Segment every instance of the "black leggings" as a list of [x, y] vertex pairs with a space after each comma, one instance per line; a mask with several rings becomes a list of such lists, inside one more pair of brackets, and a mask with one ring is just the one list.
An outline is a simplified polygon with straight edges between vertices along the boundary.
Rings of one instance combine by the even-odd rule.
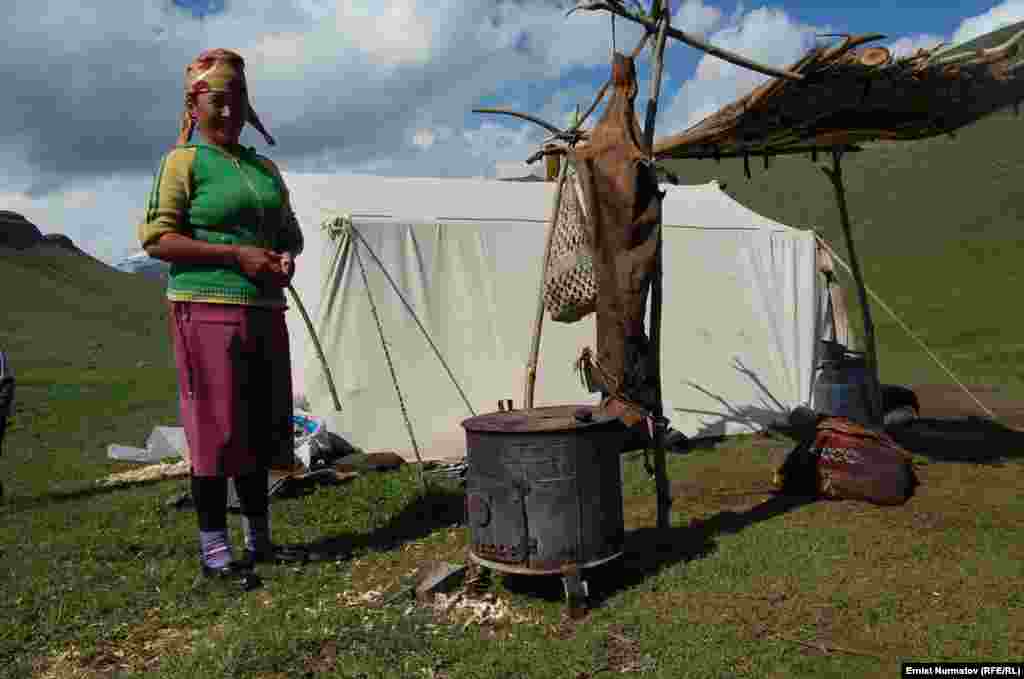
[[[192, 495], [196, 507], [200, 531], [218, 531], [226, 529], [227, 500], [227, 479], [223, 477], [201, 477], [191, 476]], [[243, 515], [251, 517], [262, 517], [268, 514], [267, 473], [265, 469], [235, 478], [235, 485]]]

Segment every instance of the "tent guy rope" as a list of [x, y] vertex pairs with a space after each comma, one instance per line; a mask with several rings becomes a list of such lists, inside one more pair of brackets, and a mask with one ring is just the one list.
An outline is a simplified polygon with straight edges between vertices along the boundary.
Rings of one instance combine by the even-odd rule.
[[351, 219], [346, 215], [326, 220], [322, 226], [334, 236], [341, 233], [348, 233], [355, 237], [358, 243], [362, 244], [367, 252], [387, 279], [391, 287], [409, 313], [431, 348], [472, 416], [477, 416], [476, 412], [430, 335], [384, 265], [359, 231], [352, 225]]
[[358, 264], [373, 316], [375, 320], [381, 342], [406, 427], [418, 464], [418, 472], [424, 492], [429, 491], [423, 469], [423, 462], [401, 390], [380, 319], [372, 294], [365, 268], [357, 244], [353, 251], [354, 258]]

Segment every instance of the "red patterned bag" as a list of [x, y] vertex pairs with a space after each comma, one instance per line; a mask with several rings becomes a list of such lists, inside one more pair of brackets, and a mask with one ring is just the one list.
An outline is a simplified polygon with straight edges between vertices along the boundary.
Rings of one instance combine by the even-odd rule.
[[856, 499], [882, 505], [902, 505], [910, 496], [918, 482], [913, 470], [911, 455], [885, 433], [873, 431], [845, 418], [828, 416], [818, 423], [812, 451], [817, 459], [818, 495], [831, 499]]

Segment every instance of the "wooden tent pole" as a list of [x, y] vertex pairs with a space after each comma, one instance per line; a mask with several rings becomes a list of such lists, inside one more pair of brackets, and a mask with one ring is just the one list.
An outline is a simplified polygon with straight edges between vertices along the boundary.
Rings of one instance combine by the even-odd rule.
[[874, 328], [870, 312], [868, 297], [852, 235], [842, 176], [841, 161], [842, 155], [841, 151], [833, 151], [833, 168], [821, 167], [822, 170], [830, 180], [834, 188], [842, 226], [850, 259], [850, 267], [854, 278], [863, 317], [865, 337], [865, 352], [868, 374], [869, 418], [874, 425], [881, 425], [883, 421], [881, 395]]
[[304, 321], [312, 341], [325, 375], [326, 380], [336, 411], [341, 412], [342, 410], [330, 370], [314, 327], [309, 316], [296, 291], [289, 282], [287, 288], [293, 299]]
[[[650, 353], [656, 385], [653, 434], [655, 459], [654, 463], [657, 500], [657, 529], [669, 529], [671, 521], [670, 517], [672, 500], [667, 471], [666, 455], [664, 443], [667, 422], [664, 417], [664, 406], [662, 398], [661, 359], [661, 339], [663, 284], [663, 226], [659, 223], [656, 250], [656, 260], [651, 292]], [[653, 8], [657, 8], [660, 21], [655, 49], [654, 71], [650, 96], [647, 108], [644, 134], [647, 147], [653, 153], [654, 130], [664, 62], [663, 57], [671, 12], [667, 0], [654, 0]]]
[[524, 409], [529, 409], [533, 407], [537, 368], [541, 334], [544, 318], [544, 290], [545, 278], [558, 216], [562, 191], [567, 177], [568, 157], [561, 158], [561, 166], [549, 222], [542, 264], [536, 311], [534, 322], [525, 382], [523, 405]]

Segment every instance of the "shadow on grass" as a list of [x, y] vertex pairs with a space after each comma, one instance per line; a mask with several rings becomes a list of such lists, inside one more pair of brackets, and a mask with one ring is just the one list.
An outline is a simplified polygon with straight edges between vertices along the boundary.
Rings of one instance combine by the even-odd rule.
[[376, 551], [387, 551], [405, 543], [426, 537], [438, 529], [464, 523], [465, 515], [464, 493], [460, 490], [434, 484], [427, 493], [418, 496], [400, 512], [389, 519], [385, 524], [368, 534], [346, 532], [323, 537], [300, 546], [308, 550], [313, 557], [319, 560], [343, 558], [355, 551], [365, 549]]
[[72, 488], [55, 490], [36, 495], [6, 497], [0, 505], [0, 511], [11, 513], [16, 513], [30, 510], [45, 506], [81, 500], [87, 500], [119, 492], [125, 492], [141, 488], [153, 486], [171, 481], [182, 481], [182, 479], [152, 479], [120, 484], [102, 485], [92, 482], [85, 485], [79, 484]]
[[[640, 528], [626, 532], [623, 556], [606, 564], [585, 570], [584, 577], [588, 582], [590, 607], [597, 607], [618, 592], [639, 586], [646, 580], [664, 570], [677, 564], [708, 556], [717, 549], [716, 536], [737, 533], [750, 526], [776, 517], [815, 501], [814, 497], [806, 497], [777, 495], [744, 512], [722, 511], [706, 519], [694, 520], [685, 526], [672, 527], [663, 531], [653, 527]], [[565, 598], [560, 576], [544, 576], [507, 575], [504, 580], [505, 588], [512, 592], [556, 601]]]
[[989, 419], [977, 417], [952, 419], [917, 419], [902, 425], [888, 427], [887, 431], [892, 438], [909, 452], [937, 460], [982, 463], [991, 463], [1011, 458], [1024, 458], [1024, 432], [1008, 428]]

